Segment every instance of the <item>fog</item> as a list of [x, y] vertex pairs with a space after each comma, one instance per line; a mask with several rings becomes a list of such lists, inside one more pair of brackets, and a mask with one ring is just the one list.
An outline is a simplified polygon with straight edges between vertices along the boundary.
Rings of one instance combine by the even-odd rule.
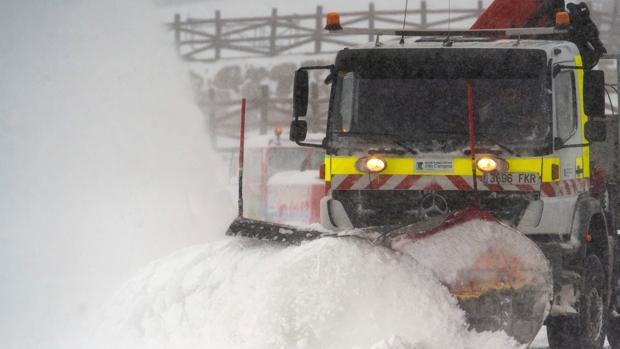
[[210, 148], [202, 116], [194, 105], [186, 80], [187, 71], [177, 59], [171, 44], [171, 35], [165, 31], [153, 5], [146, 1], [80, 1], [64, 0], [40, 1], [29, 0], [5, 3], [0, 18], [0, 294], [0, 348], [28, 348], [67, 347], [73, 334], [85, 329], [100, 303], [145, 263], [180, 247], [211, 240], [221, 235], [234, 213], [234, 204], [221, 188], [228, 173]]
[[[172, 46], [172, 33], [164, 31], [162, 10], [147, 0], [122, 1], [118, 0], [24, 0], [4, 2], [0, 18], [0, 310], [0, 348], [66, 348], [88, 344], [87, 331], [100, 305], [144, 265], [181, 247], [215, 240], [221, 236], [235, 212], [234, 202], [223, 188], [227, 181], [228, 170], [210, 148], [203, 117], [194, 105], [187, 79], [187, 68], [177, 59]], [[269, 14], [269, 7], [282, 6], [282, 13], [311, 12], [316, 3], [271, 0], [266, 3], [239, 1], [210, 1], [189, 6], [201, 6], [207, 15], [220, 8], [228, 15]], [[325, 9], [357, 9], [358, 1], [340, 0]], [[405, 1], [391, 1], [376, 5], [383, 9], [399, 8]], [[453, 0], [453, 5], [473, 2]]]

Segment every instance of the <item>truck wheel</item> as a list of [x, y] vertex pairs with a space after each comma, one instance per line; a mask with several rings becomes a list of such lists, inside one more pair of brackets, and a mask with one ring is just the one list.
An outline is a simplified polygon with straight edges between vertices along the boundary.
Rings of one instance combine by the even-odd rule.
[[594, 255], [591, 255], [586, 258], [584, 273], [584, 281], [582, 287], [582, 293], [577, 306], [578, 314], [575, 316], [559, 316], [550, 318], [547, 325], [547, 331], [549, 343], [551, 349], [602, 349], [605, 340], [608, 306], [606, 303], [606, 284], [605, 271], [598, 257]]
[[618, 209], [617, 189], [616, 185], [607, 184], [605, 192], [601, 195], [601, 206], [603, 209], [608, 226], [613, 233], [615, 233], [616, 221], [617, 220], [616, 213]]
[[608, 325], [607, 338], [609, 342], [612, 349], [620, 349], [620, 319], [618, 318], [613, 318], [610, 316], [608, 321]]
[[618, 271], [620, 271], [620, 264], [618, 260], [620, 248], [616, 243], [615, 255], [616, 257], [616, 261], [614, 269], [614, 275], [612, 287], [613, 291], [612, 296], [612, 305], [610, 305], [609, 311], [607, 329], [607, 337], [612, 349], [620, 349], [620, 316], [618, 315], [620, 312], [620, 290], [618, 286], [620, 285], [620, 275], [618, 275]]

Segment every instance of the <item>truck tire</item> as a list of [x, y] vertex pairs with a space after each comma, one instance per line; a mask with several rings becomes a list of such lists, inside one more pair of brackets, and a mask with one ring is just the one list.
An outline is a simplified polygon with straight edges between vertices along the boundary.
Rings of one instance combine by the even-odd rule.
[[608, 318], [607, 333], [607, 337], [612, 349], [620, 349], [620, 316], [617, 314], [620, 314], [620, 288], [618, 287], [620, 284], [620, 262], [617, 257], [620, 256], [620, 247], [616, 242], [615, 251], [615, 255], [614, 276], [612, 282], [612, 304], [610, 305]]
[[550, 349], [603, 349], [606, 333], [608, 307], [607, 303], [605, 270], [597, 255], [589, 255], [586, 259], [584, 266], [584, 278], [581, 296], [577, 305], [578, 314], [574, 316], [558, 316], [550, 318], [547, 324], [547, 332]]
[[608, 323], [608, 327], [607, 338], [611, 347], [611, 349], [620, 349], [620, 318], [613, 318], [610, 316]]

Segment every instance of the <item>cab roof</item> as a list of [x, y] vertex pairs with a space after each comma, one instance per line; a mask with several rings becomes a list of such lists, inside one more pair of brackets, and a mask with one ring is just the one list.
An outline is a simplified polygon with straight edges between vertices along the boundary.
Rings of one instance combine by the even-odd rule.
[[536, 49], [545, 51], [551, 53], [555, 48], [567, 49], [573, 54], [580, 54], [577, 48], [572, 42], [559, 40], [537, 40], [497, 39], [462, 37], [453, 37], [449, 47], [444, 44], [445, 37], [427, 37], [423, 38], [417, 37], [404, 37], [405, 44], [400, 44], [400, 38], [396, 39], [380, 40], [378, 46], [374, 43], [370, 43], [350, 48], [351, 49], [417, 49], [434, 48], [457, 49]]

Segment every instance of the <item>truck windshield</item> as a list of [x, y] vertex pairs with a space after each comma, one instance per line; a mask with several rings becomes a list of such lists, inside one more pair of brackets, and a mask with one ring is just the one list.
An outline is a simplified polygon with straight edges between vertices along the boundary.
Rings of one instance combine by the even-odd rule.
[[[524, 50], [454, 50], [366, 50], [359, 52], [341, 54], [337, 62], [338, 76], [335, 97], [330, 116], [330, 139], [340, 147], [377, 139], [378, 137], [365, 138], [364, 135], [395, 137], [420, 151], [432, 151], [439, 147], [443, 150], [459, 150], [467, 147], [469, 143], [468, 124], [468, 107], [470, 102], [474, 112], [474, 122], [477, 143], [491, 147], [499, 143], [513, 148], [530, 150], [546, 148], [551, 141], [551, 95], [547, 86], [548, 80], [544, 52]], [[468, 98], [468, 87], [473, 91], [472, 100]]]

